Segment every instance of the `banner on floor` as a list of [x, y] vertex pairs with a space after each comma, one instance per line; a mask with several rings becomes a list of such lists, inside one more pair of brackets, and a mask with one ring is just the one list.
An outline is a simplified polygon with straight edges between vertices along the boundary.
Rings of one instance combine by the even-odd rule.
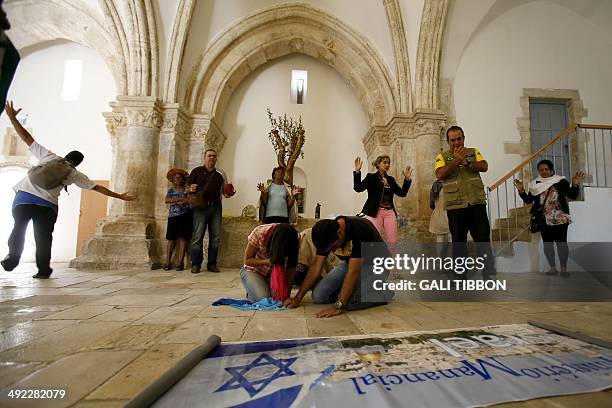
[[154, 407], [322, 407], [382, 407], [405, 406], [408, 401], [411, 406], [440, 408], [444, 406], [471, 407], [550, 396], [598, 391], [612, 387], [612, 350], [600, 347], [525, 324], [462, 329], [326, 338], [222, 344], [157, 401]]

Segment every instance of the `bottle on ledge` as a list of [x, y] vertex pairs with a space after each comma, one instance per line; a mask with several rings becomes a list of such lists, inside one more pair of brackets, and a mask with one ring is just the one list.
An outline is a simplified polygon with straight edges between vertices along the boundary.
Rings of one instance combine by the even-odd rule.
[[320, 219], [321, 208], [321, 204], [319, 203], [317, 203], [315, 211], [315, 219]]

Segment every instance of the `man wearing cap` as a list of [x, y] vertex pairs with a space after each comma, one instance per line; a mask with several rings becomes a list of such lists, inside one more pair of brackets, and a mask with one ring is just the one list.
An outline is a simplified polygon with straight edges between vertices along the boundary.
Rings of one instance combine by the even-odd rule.
[[[50, 265], [52, 240], [52, 234], [57, 217], [58, 207], [58, 199], [62, 189], [71, 184], [75, 184], [82, 189], [90, 189], [105, 195], [127, 201], [136, 199], [126, 193], [118, 194], [102, 186], [97, 185], [84, 174], [74, 169], [83, 161], [84, 155], [77, 151], [72, 151], [65, 156], [66, 160], [73, 168], [61, 185], [50, 189], [46, 189], [32, 182], [27, 175], [13, 187], [16, 193], [12, 208], [12, 213], [14, 220], [14, 226], [8, 241], [9, 253], [0, 263], [6, 271], [10, 271], [17, 267], [23, 250], [27, 225], [32, 219], [36, 246], [36, 260], [38, 271], [34, 278], [49, 278], [52, 272]], [[21, 109], [15, 110], [12, 101], [8, 101], [5, 106], [6, 113], [20, 138], [27, 144], [32, 155], [39, 160], [38, 165], [60, 158], [36, 142], [30, 133], [20, 124], [16, 118]]]

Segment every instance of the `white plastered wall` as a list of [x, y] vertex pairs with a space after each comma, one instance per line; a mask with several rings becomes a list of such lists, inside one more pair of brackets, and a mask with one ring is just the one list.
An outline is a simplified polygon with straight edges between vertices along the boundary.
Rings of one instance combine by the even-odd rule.
[[520, 137], [515, 120], [522, 115], [519, 100], [524, 88], [577, 89], [588, 113], [584, 123], [603, 124], [612, 124], [612, 78], [610, 74], [612, 67], [612, 39], [608, 32], [567, 8], [548, 1], [538, 1], [513, 8], [482, 29], [473, 39], [464, 52], [458, 67], [454, 81], [454, 92], [457, 122], [466, 131], [466, 145], [478, 147], [490, 164], [489, 171], [482, 176], [486, 184], [491, 184], [521, 161], [520, 155], [504, 154], [503, 141], [518, 142]]
[[[64, 42], [55, 42], [22, 52], [22, 57], [9, 91], [8, 97], [28, 115], [26, 127], [31, 128], [34, 138], [44, 146], [62, 156], [72, 150], [80, 150], [86, 157], [78, 169], [94, 180], [108, 180], [110, 176], [111, 160], [111, 147], [102, 112], [110, 110], [108, 103], [116, 98], [116, 88], [112, 75], [101, 58], [92, 50], [77, 44]], [[64, 192], [60, 197], [58, 220], [55, 226], [52, 261], [67, 261], [75, 257], [80, 201], [80, 189], [74, 185], [68, 188], [69, 196]], [[64, 73], [64, 63], [66, 59], [82, 59], [82, 79], [80, 95], [78, 102], [62, 102], [61, 95]], [[3, 139], [10, 122], [4, 113], [0, 118], [0, 134]], [[9, 208], [3, 208], [0, 214], [3, 224], [8, 220], [12, 227], [12, 219]]]
[[[206, 48], [218, 35], [232, 26], [234, 22], [259, 10], [266, 9], [276, 5], [292, 3], [285, 0], [198, 0], [195, 6], [186, 44], [181, 77], [186, 79]], [[361, 0], [357, 2], [353, 0], [306, 0], [298, 3], [310, 5], [322, 10], [343, 21], [364, 36], [381, 55], [391, 74], [395, 78], [396, 74], [391, 36], [388, 26], [384, 6], [382, 0]], [[179, 96], [184, 98], [186, 81], [182, 81], [179, 87]]]
[[[239, 215], [246, 205], [256, 205], [259, 195], [256, 185], [270, 178], [272, 169], [277, 165], [275, 152], [268, 138], [270, 127], [266, 111], [268, 106], [275, 116], [286, 113], [296, 119], [300, 114], [306, 131], [305, 158], [297, 161], [296, 166], [303, 170], [307, 179], [307, 190], [304, 216], [313, 218], [316, 202], [322, 203], [321, 216], [325, 217], [331, 214], [344, 214], [353, 215], [359, 212], [366, 198], [365, 194], [356, 194], [352, 188], [352, 174], [354, 157], [360, 156], [365, 160], [365, 153], [361, 139], [367, 131], [366, 115], [353, 91], [337, 72], [312, 58], [301, 55], [291, 55], [265, 65], [248, 77], [236, 90], [229, 103], [225, 116], [223, 130], [228, 138], [219, 157], [218, 167], [224, 169], [237, 189], [237, 196], [223, 201], [224, 213], [228, 215]], [[290, 81], [292, 69], [304, 69], [308, 71], [308, 91], [304, 105], [290, 104]]]

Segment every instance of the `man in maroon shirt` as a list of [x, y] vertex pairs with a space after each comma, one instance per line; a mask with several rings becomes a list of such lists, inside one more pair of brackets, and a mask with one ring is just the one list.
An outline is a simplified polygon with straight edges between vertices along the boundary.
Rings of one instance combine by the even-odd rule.
[[214, 149], [209, 149], [204, 152], [204, 166], [195, 167], [190, 174], [188, 182], [189, 192], [193, 193], [204, 189], [204, 197], [207, 204], [206, 209], [193, 211], [193, 234], [191, 246], [192, 273], [199, 273], [203, 260], [203, 238], [208, 227], [209, 231], [209, 242], [208, 249], [207, 270], [211, 272], [220, 272], [216, 264], [220, 241], [222, 214], [221, 194], [228, 198], [235, 194], [234, 188], [229, 194], [225, 194], [225, 179], [221, 172], [216, 169], [217, 153]]

